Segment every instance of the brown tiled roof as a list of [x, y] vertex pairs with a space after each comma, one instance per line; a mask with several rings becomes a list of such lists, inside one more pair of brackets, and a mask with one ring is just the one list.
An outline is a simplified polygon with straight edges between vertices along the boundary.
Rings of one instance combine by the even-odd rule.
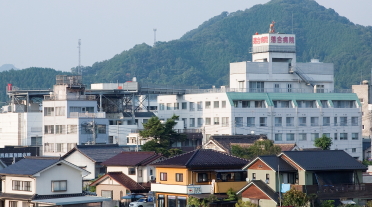
[[292, 151], [294, 147], [295, 149], [296, 145], [295, 143], [291, 144], [274, 144], [275, 146], [279, 146], [281, 149], [281, 151]]
[[177, 166], [181, 167], [182, 166], [188, 168], [194, 168], [192, 169], [198, 168], [221, 169], [232, 169], [241, 168], [248, 163], [248, 160], [229, 155], [225, 153], [209, 149], [198, 149], [196, 150], [179, 155], [157, 162], [156, 162], [151, 165], [158, 166]]
[[95, 186], [108, 177], [110, 177], [121, 185], [127, 188], [131, 191], [145, 191], [145, 187], [136, 182], [128, 176], [121, 172], [109, 172], [103, 176], [92, 183], [90, 186]]
[[227, 153], [231, 154], [231, 145], [234, 144], [251, 144], [253, 143], [260, 138], [267, 139], [264, 135], [262, 138], [262, 135], [215, 135], [210, 138], [212, 140], [219, 146], [227, 151]]
[[164, 157], [160, 154], [158, 154], [154, 152], [146, 152], [142, 151], [144, 152], [122, 152], [111, 158], [103, 162], [102, 165], [109, 166], [145, 166], [158, 159]]

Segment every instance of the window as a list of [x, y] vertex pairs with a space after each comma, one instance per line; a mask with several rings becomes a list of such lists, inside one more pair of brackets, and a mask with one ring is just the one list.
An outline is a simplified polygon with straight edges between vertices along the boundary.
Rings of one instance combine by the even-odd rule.
[[351, 121], [352, 126], [358, 126], [358, 117], [353, 117], [352, 116]]
[[167, 181], [167, 173], [161, 172], [160, 173], [160, 180], [163, 181]]
[[210, 101], [206, 101], [205, 103], [205, 107], [206, 109], [210, 109], [211, 105], [211, 102]]
[[282, 117], [275, 117], [275, 126], [282, 126]]
[[176, 177], [175, 175], [176, 179], [176, 182], [183, 182], [183, 174], [181, 173], [176, 173]]
[[77, 145], [74, 143], [67, 143], [67, 151], [69, 151], [75, 147]]
[[211, 118], [205, 118], [205, 125], [211, 125]]
[[222, 117], [222, 126], [229, 126], [229, 117]]
[[198, 182], [208, 182], [208, 174], [206, 173], [198, 173]]
[[265, 179], [266, 184], [269, 184], [270, 182], [270, 178], [269, 174], [266, 174], [266, 181]]
[[60, 180], [58, 181], [52, 181], [52, 190], [53, 192], [60, 191], [67, 191], [67, 180]]
[[128, 175], [135, 175], [136, 173], [136, 172], [135, 168], [128, 168]]
[[63, 148], [63, 144], [61, 143], [56, 143], [56, 152], [62, 152]]
[[9, 207], [17, 207], [18, 201], [9, 201]]
[[264, 82], [252, 81], [250, 81], [249, 84], [249, 90], [250, 88], [249, 92], [257, 92], [261, 93], [264, 92]]
[[214, 117], [214, 125], [219, 125], [219, 117]]
[[340, 117], [340, 126], [347, 126], [347, 117]]
[[267, 126], [267, 117], [259, 117], [260, 122], [260, 126]]
[[354, 103], [354, 101], [342, 100], [338, 101], [332, 101], [334, 106], [334, 108], [354, 108], [356, 107]]
[[214, 101], [214, 108], [219, 108], [219, 101]]
[[292, 92], [292, 84], [287, 84], [287, 92]]
[[54, 134], [54, 125], [45, 125], [44, 128], [44, 134]]
[[255, 101], [255, 108], [265, 108], [265, 101]]
[[255, 126], [255, 117], [247, 117], [247, 126], [250, 127]]
[[315, 101], [299, 100], [297, 101], [298, 107], [299, 108], [315, 108]]
[[299, 126], [306, 126], [306, 117], [300, 117], [298, 118], [299, 120]]
[[221, 101], [221, 104], [222, 108], [226, 108], [226, 101]]
[[189, 105], [189, 110], [191, 111], [195, 111], [195, 103], [194, 102], [190, 102]]
[[337, 126], [338, 125], [337, 118], [338, 117], [334, 117], [334, 126]]
[[44, 143], [44, 151], [47, 152], [54, 152], [54, 143]]
[[[245, 81], [238, 81], [238, 85], [239, 89], [244, 89], [245, 88], [244, 83], [245, 85]], [[241, 91], [243, 90], [238, 90]]]
[[197, 102], [197, 109], [198, 111], [202, 111], [203, 107], [203, 102], [199, 101], [201, 102]]
[[349, 134], [346, 133], [340, 133], [340, 140], [347, 140], [348, 139], [347, 135]]
[[356, 153], [356, 148], [352, 148], [352, 153]]
[[294, 133], [287, 133], [286, 136], [286, 141], [294, 141]]
[[65, 134], [65, 125], [56, 125], [55, 128], [55, 133], [58, 134]]
[[275, 134], [275, 141], [282, 141], [282, 134], [281, 133], [279, 134]]
[[184, 124], [184, 128], [187, 128], [187, 118], [182, 118], [183, 124]]
[[182, 102], [181, 107], [182, 105], [182, 110], [186, 110], [187, 108], [187, 102]]
[[252, 173], [252, 180], [256, 180], [256, 173]]
[[138, 177], [142, 177], [142, 170], [139, 169], [138, 172]]
[[195, 118], [190, 118], [190, 127], [195, 127]]
[[95, 125], [97, 126], [97, 130], [98, 134], [106, 134], [106, 125], [105, 125], [99, 124], [101, 125]]
[[55, 110], [56, 108], [55, 115], [58, 116], [64, 116], [65, 114], [65, 107], [56, 107]]
[[249, 108], [250, 106], [250, 101], [242, 101], [242, 108]]
[[307, 134], [305, 133], [299, 133], [299, 141], [307, 141]]
[[167, 105], [167, 110], [171, 110], [171, 103], [167, 103], [167, 104], [166, 107]]
[[198, 117], [197, 122], [198, 127], [202, 127], [203, 123], [203, 118], [199, 118]]
[[319, 118], [317, 117], [311, 117], [311, 126], [318, 126], [319, 124]]
[[294, 117], [286, 117], [286, 126], [294, 126]]
[[42, 137], [31, 137], [31, 146], [42, 146]]
[[337, 140], [338, 138], [338, 134], [336, 133], [334, 133], [334, 140]]
[[77, 132], [77, 125], [67, 125], [67, 134], [76, 134]]
[[235, 108], [238, 108], [239, 106], [238, 101], [233, 101], [233, 104]]
[[243, 127], [243, 117], [235, 117], [235, 126], [238, 127]]
[[12, 190], [21, 190], [21, 183], [22, 181], [13, 180], [12, 183]]
[[102, 190], [101, 192], [101, 196], [107, 198], [113, 198], [113, 191], [106, 190]]
[[161, 207], [165, 207], [165, 199], [164, 195], [158, 195], [158, 200], [157, 198], [158, 205], [156, 206]]
[[159, 110], [164, 110], [164, 103], [159, 103]]
[[330, 133], [323, 133], [323, 136], [325, 136], [329, 138], [330, 138]]
[[54, 107], [44, 107], [44, 116], [54, 116]]
[[323, 126], [330, 126], [330, 117], [323, 117]]
[[358, 133], [352, 133], [352, 140], [358, 140]]
[[174, 110], [179, 110], [179, 103], [174, 103]]
[[274, 84], [274, 91], [275, 93], [279, 93], [280, 91], [280, 85], [278, 84]]
[[313, 141], [317, 138], [319, 138], [319, 133], [311, 133], [311, 141]]
[[329, 105], [327, 100], [321, 100], [322, 107], [325, 108], [329, 108]]

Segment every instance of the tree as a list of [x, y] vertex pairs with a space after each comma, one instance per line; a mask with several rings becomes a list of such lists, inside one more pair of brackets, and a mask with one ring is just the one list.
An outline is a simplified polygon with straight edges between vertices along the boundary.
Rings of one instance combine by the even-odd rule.
[[181, 150], [172, 148], [172, 144], [176, 142], [183, 142], [187, 137], [183, 134], [178, 133], [173, 129], [177, 122], [178, 116], [174, 115], [163, 124], [158, 117], [153, 117], [149, 119], [147, 123], [144, 124], [144, 130], [140, 132], [140, 136], [144, 138], [151, 138], [153, 139], [145, 143], [142, 147], [142, 151], [154, 151], [158, 153], [162, 153], [165, 156], [177, 155], [183, 152]]
[[255, 141], [253, 145], [249, 147], [243, 147], [236, 145], [232, 145], [232, 147], [231, 151], [232, 155], [246, 159], [251, 159], [258, 156], [265, 155], [275, 155], [280, 153], [281, 152], [281, 148], [279, 146], [275, 146], [272, 140], [262, 139], [260, 139]]
[[245, 202], [241, 200], [237, 200], [239, 201], [235, 204], [235, 207], [258, 207], [258, 205], [250, 202], [251, 201], [247, 201]]
[[325, 200], [321, 202], [321, 207], [334, 207], [335, 206], [334, 203], [336, 201], [332, 200]]
[[299, 207], [307, 205], [307, 204], [309, 200], [308, 196], [304, 193], [293, 188], [283, 194], [282, 201], [282, 206], [294, 206]]
[[329, 150], [332, 144], [332, 139], [324, 135], [322, 137], [318, 138], [316, 138], [314, 142], [314, 146], [321, 148], [324, 150]]

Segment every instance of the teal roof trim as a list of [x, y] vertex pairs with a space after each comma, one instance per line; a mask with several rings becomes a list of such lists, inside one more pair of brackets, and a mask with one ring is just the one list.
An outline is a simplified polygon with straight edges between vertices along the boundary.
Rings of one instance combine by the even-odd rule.
[[353, 100], [357, 102], [359, 107], [361, 107], [361, 104], [356, 94], [354, 93], [255, 93], [235, 92], [226, 92], [227, 96], [229, 100], [231, 106], [233, 106], [233, 100], [265, 100], [268, 106], [273, 106], [273, 100], [285, 100], [292, 101], [297, 108], [297, 100], [315, 100], [321, 105], [320, 100], [328, 100], [332, 108], [333, 106], [332, 100]]

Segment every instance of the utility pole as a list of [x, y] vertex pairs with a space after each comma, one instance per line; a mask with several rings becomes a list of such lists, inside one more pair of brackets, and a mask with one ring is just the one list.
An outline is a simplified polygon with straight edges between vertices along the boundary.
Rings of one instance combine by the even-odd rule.
[[78, 65], [78, 69], [77, 71], [78, 75], [82, 75], [81, 66], [81, 39], [79, 39], [78, 42], [78, 56], [79, 54], [78, 62], [79, 60]]

